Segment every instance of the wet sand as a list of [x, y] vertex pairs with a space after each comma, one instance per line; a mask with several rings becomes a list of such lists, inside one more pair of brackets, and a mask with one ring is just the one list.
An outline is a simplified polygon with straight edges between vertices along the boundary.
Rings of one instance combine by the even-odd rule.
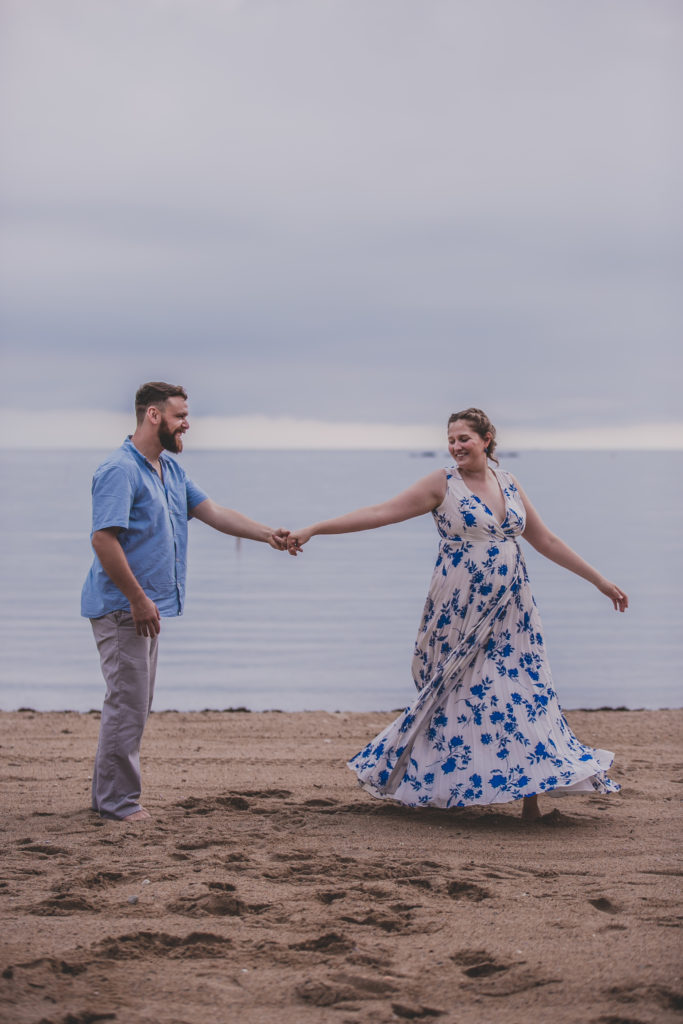
[[386, 1024], [408, 1020], [477, 1023], [658, 1024], [680, 1018], [680, 792], [683, 773], [679, 760], [683, 711], [569, 712], [571, 725], [582, 741], [617, 752], [613, 776], [624, 787], [619, 795], [542, 796], [542, 810], [562, 814], [532, 826], [521, 823], [519, 804], [451, 811], [410, 810], [375, 800], [359, 789], [344, 762], [393, 717], [383, 713], [153, 713], [143, 746], [143, 800], [154, 820], [127, 824], [103, 821], [89, 810], [89, 778], [99, 723], [97, 714], [0, 712], [3, 824], [1, 882], [0, 1020], [14, 1024], [87, 1024], [105, 1019], [129, 1024], [221, 1024]]

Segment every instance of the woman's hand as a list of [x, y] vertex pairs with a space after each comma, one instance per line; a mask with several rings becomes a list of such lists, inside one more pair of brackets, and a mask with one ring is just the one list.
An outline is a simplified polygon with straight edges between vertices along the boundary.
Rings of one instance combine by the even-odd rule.
[[623, 613], [628, 607], [628, 597], [617, 585], [603, 578], [600, 582], [596, 584], [597, 588], [612, 601], [614, 609]]
[[309, 541], [313, 534], [313, 527], [309, 527], [303, 529], [290, 531], [287, 541], [287, 548], [290, 555], [295, 556], [302, 551], [303, 545]]

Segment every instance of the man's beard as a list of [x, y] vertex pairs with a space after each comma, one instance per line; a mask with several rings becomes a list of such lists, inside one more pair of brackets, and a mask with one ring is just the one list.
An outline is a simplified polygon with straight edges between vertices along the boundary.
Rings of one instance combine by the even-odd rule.
[[158, 438], [163, 449], [176, 454], [182, 452], [183, 448], [182, 435], [180, 432], [176, 433], [172, 433], [168, 428], [166, 420], [163, 417], [158, 429]]

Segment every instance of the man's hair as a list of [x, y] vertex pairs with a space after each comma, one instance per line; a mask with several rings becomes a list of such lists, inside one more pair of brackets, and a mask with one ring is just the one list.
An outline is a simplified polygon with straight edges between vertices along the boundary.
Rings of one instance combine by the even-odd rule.
[[188, 396], [184, 388], [179, 385], [173, 385], [163, 382], [149, 382], [142, 385], [135, 394], [135, 408], [137, 423], [142, 424], [147, 410], [152, 405], [163, 408], [167, 400], [172, 397], [180, 397], [187, 401]]

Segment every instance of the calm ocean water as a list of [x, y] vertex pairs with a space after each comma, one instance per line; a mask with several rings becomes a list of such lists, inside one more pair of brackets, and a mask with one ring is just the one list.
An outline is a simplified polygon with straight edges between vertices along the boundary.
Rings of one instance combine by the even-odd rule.
[[[164, 621], [155, 708], [186, 710], [209, 708], [372, 710], [400, 708], [415, 695], [409, 671], [412, 649], [437, 550], [437, 535], [430, 515], [376, 532], [314, 539], [297, 560], [258, 544], [226, 538], [198, 523], [191, 524], [187, 606], [183, 618]], [[632, 606], [619, 616], [595, 589], [524, 547], [561, 703], [567, 708], [608, 706], [669, 707], [681, 705], [683, 554], [680, 517], [683, 495], [683, 453], [526, 452], [500, 459], [518, 477], [550, 527], [628, 592]], [[90, 478], [106, 452], [4, 452], [0, 453], [4, 497], [0, 514], [0, 555], [2, 559], [0, 709], [85, 710], [101, 706], [103, 687], [89, 623], [79, 617], [80, 588], [90, 562]], [[405, 452], [188, 452], [181, 457], [187, 471], [214, 499], [274, 525], [297, 526], [389, 497], [448, 460], [447, 452], [430, 458]]]

